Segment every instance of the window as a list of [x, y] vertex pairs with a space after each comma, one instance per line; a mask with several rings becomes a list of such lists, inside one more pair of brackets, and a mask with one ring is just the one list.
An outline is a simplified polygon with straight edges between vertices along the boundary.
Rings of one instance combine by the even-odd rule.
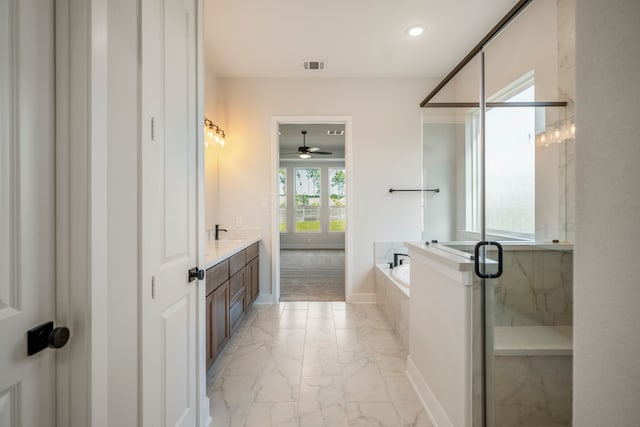
[[[485, 155], [485, 219], [487, 233], [519, 239], [532, 239], [535, 233], [535, 127], [536, 113], [534, 107], [497, 107], [486, 110]], [[467, 229], [476, 232], [480, 232], [479, 219], [480, 151], [478, 145], [479, 119], [477, 110], [471, 114], [472, 119], [468, 129], [470, 134], [469, 161], [467, 165], [467, 184], [469, 197], [467, 199]], [[510, 86], [498, 98], [491, 101], [521, 102], [535, 101], [534, 93], [533, 74], [531, 73]]]
[[328, 202], [329, 208], [329, 232], [345, 232], [345, 218], [346, 208], [345, 187], [346, 181], [344, 168], [328, 168], [329, 188], [329, 198]]
[[295, 206], [296, 210], [295, 227], [295, 232], [316, 233], [321, 232], [320, 216], [321, 200], [321, 190], [320, 186], [321, 180], [320, 168], [295, 168]]
[[280, 233], [287, 233], [287, 172], [286, 168], [279, 168], [279, 182], [278, 186], [279, 190], [279, 202], [280, 224]]
[[308, 234], [301, 239], [308, 239], [310, 233], [315, 234], [313, 242], [336, 242], [340, 233], [344, 234], [346, 227], [346, 171], [343, 163], [323, 164], [316, 162], [306, 167], [296, 167], [292, 165], [282, 164], [279, 170], [278, 186], [279, 208], [279, 225], [280, 233], [284, 234], [291, 233], [287, 238], [292, 242], [297, 238], [295, 234]]

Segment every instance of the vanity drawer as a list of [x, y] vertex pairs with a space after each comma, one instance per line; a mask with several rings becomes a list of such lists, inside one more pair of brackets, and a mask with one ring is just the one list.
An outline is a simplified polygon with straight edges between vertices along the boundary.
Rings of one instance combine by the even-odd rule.
[[244, 268], [230, 278], [230, 296], [233, 300], [239, 292], [244, 289]]
[[225, 260], [221, 262], [210, 268], [206, 272], [206, 294], [208, 295], [227, 280], [229, 279], [229, 260]]
[[245, 251], [243, 250], [229, 258], [229, 267], [230, 271], [229, 272], [230, 276], [232, 276], [237, 272], [243, 268], [245, 264]]
[[247, 263], [258, 256], [259, 252], [259, 245], [258, 243], [254, 243], [245, 250], [246, 257], [246, 261]]
[[245, 294], [244, 290], [238, 295], [231, 305], [229, 309], [229, 314], [230, 330], [233, 332], [237, 327], [242, 319], [244, 315], [245, 307]]

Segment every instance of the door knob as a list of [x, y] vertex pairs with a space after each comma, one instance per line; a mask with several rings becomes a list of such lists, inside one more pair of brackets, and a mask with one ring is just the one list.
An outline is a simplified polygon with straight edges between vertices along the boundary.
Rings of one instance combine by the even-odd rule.
[[198, 280], [204, 280], [205, 276], [205, 270], [199, 269], [197, 266], [189, 270], [189, 272], [188, 281], [191, 282], [197, 279]]
[[67, 343], [69, 339], [70, 335], [70, 330], [66, 327], [56, 327], [49, 333], [48, 340], [48, 347], [57, 349], [64, 347]]
[[54, 328], [54, 321], [50, 321], [33, 328], [27, 331], [27, 354], [30, 356], [39, 352], [48, 347], [57, 349], [66, 345], [70, 337], [70, 330], [66, 327], [58, 327]]

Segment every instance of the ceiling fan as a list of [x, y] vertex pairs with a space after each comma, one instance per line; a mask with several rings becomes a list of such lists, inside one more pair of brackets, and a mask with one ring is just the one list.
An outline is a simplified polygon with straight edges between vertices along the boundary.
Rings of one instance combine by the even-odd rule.
[[297, 152], [299, 158], [306, 159], [311, 158], [311, 154], [315, 154], [330, 155], [333, 153], [326, 151], [322, 151], [317, 147], [306, 147], [306, 138], [307, 130], [302, 130], [301, 132], [303, 136], [303, 146], [298, 147]]

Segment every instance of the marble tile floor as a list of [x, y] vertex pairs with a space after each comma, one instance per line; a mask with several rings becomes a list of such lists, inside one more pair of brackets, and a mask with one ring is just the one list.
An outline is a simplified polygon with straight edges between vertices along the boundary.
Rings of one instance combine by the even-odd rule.
[[316, 275], [311, 274], [297, 277], [290, 275], [281, 275], [281, 301], [345, 301], [344, 271], [341, 275], [334, 274]]
[[235, 335], [229, 342], [208, 373], [207, 388], [211, 403], [212, 427], [286, 427], [290, 426], [313, 427], [371, 426], [398, 427], [433, 427], [405, 374], [407, 352], [376, 305], [355, 305], [342, 302], [287, 302], [277, 305], [253, 305]]

